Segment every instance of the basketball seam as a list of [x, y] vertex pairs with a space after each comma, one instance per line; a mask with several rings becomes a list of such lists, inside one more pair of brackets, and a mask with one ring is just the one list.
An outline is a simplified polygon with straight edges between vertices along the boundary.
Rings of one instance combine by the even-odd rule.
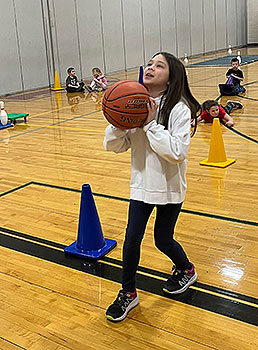
[[[107, 99], [105, 96], [105, 100], [108, 102], [111, 102], [116, 101], [125, 97], [132, 96], [137, 96], [138, 94], [141, 95], [148, 97], [150, 97], [149, 94], [145, 93], [140, 93], [134, 94], [136, 93], [129, 93], [131, 94], [124, 95], [120, 97], [118, 97], [114, 99], [110, 100], [112, 99]], [[135, 97], [135, 99], [137, 98], [141, 98], [139, 97]]]
[[[115, 83], [118, 85], [116, 85], [112, 87], [109, 88], [112, 90], [108, 91], [107, 89], [107, 92], [109, 92], [108, 96], [110, 96], [110, 95], [116, 88], [116, 87], [124, 84], [128, 82], [129, 81], [131, 80], [124, 80], [126, 81], [121, 81], [117, 83]], [[107, 99], [107, 96], [106, 98], [104, 94], [104, 98]], [[121, 84], [117, 84], [119, 83]]]
[[[127, 128], [123, 125], [121, 124], [116, 120], [112, 118], [108, 112], [106, 112], [109, 118], [118, 125], [122, 127], [124, 129], [129, 129]], [[141, 125], [136, 125], [132, 128], [136, 128], [140, 126]], [[110, 123], [110, 122], [106, 116], [105, 117], [109, 123]]]
[[118, 114], [122, 114], [137, 115], [141, 115], [148, 114], [148, 111], [144, 112], [138, 112], [140, 113], [131, 112], [131, 114], [129, 110], [128, 112], [119, 111], [116, 109], [114, 109], [105, 105], [105, 103], [102, 103], [102, 109], [103, 107], [105, 108], [118, 113]]
[[[116, 83], [107, 90], [106, 93], [108, 92], [108, 96], [105, 95], [107, 94], [104, 94], [103, 99], [107, 100], [108, 101], [112, 102], [114, 100], [108, 100], [108, 98], [115, 89], [119, 86], [124, 85], [122, 84], [127, 84], [129, 82], [134, 82], [138, 83], [139, 82], [128, 80], [123, 80], [125, 81], [120, 81]], [[142, 93], [140, 93], [147, 96], [148, 98], [149, 96], [149, 94], [147, 94], [144, 92]], [[126, 96], [122, 96], [125, 97], [129, 95], [124, 95]]]

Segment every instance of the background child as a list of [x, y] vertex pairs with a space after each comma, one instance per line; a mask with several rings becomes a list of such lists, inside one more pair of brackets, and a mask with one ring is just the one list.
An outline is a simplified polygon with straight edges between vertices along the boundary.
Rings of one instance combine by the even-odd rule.
[[68, 76], [66, 79], [66, 89], [68, 93], [79, 92], [84, 92], [84, 82], [78, 82], [78, 79], [76, 75], [75, 74], [75, 70], [73, 67], [69, 67], [67, 70]]
[[220, 105], [217, 101], [213, 100], [206, 100], [202, 105], [202, 111], [201, 115], [197, 118], [197, 122], [204, 120], [205, 122], [212, 123], [213, 119], [214, 118], [218, 117], [222, 123], [230, 127], [232, 127], [234, 124], [233, 118], [229, 115], [233, 109], [241, 109], [243, 105], [239, 102], [235, 102], [230, 100], [228, 100], [226, 106], [224, 107]]
[[87, 87], [88, 91], [92, 92], [93, 91], [102, 91], [106, 89], [107, 89], [107, 79], [98, 67], [96, 67], [92, 69], [93, 79], [90, 85], [87, 85]]
[[140, 257], [140, 249], [146, 226], [152, 211], [156, 207], [156, 216], [154, 230], [155, 246], [176, 264], [172, 275], [165, 284], [163, 291], [172, 294], [182, 293], [198, 279], [193, 265], [189, 260], [183, 248], [173, 237], [174, 230], [186, 192], [186, 179], [187, 155], [190, 142], [191, 120], [195, 118], [200, 106], [190, 91], [184, 66], [176, 57], [164, 51], [153, 56], [144, 71], [143, 82], [149, 91], [151, 98], [148, 107], [148, 116], [143, 127], [129, 130], [122, 130], [110, 125], [105, 130], [104, 149], [118, 153], [125, 152], [131, 147], [131, 176], [129, 213], [125, 239], [123, 247], [123, 265], [122, 288], [113, 304], [110, 305], [106, 312], [106, 317], [112, 321], [120, 321], [124, 319], [129, 311], [140, 302], [135, 287], [135, 279]]
[[243, 73], [241, 69], [239, 69], [240, 66], [239, 61], [237, 58], [233, 58], [231, 61], [231, 65], [232, 67], [227, 71], [226, 76], [228, 78], [231, 76], [233, 79], [234, 90], [235, 94], [242, 93], [243, 93], [247, 90], [242, 86], [240, 84], [243, 80]]

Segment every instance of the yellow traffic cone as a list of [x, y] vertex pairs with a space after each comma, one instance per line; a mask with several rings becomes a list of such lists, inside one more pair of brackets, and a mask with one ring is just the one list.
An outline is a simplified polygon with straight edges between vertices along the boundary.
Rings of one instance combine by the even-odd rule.
[[59, 73], [55, 72], [54, 87], [55, 88], [51, 88], [51, 90], [58, 91], [58, 90], [62, 90], [63, 88], [61, 87], [59, 79], [58, 74]]
[[214, 118], [213, 121], [211, 137], [209, 153], [208, 158], [200, 162], [200, 165], [204, 165], [209, 166], [224, 168], [232, 164], [237, 160], [233, 159], [227, 159], [226, 156], [224, 145], [219, 118]]
[[57, 106], [59, 109], [61, 105], [61, 95], [62, 95], [61, 91], [58, 91], [58, 90], [54, 92], [55, 94], [55, 95]]

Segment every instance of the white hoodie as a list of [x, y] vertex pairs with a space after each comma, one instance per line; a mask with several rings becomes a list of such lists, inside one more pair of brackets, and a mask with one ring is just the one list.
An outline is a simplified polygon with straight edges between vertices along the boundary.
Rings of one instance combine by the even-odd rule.
[[[190, 128], [191, 112], [187, 105], [181, 101], [174, 106], [170, 113], [168, 125], [168, 129], [166, 131], [163, 125], [159, 124], [154, 120], [142, 128], [138, 128], [127, 130], [122, 130], [110, 125], [105, 130], [104, 146], [105, 150], [120, 153], [124, 152], [131, 148], [131, 169], [130, 198], [147, 203], [154, 204], [181, 203], [184, 199], [187, 185], [186, 184], [187, 155], [190, 142]], [[156, 102], [160, 104], [160, 98], [156, 98]]]

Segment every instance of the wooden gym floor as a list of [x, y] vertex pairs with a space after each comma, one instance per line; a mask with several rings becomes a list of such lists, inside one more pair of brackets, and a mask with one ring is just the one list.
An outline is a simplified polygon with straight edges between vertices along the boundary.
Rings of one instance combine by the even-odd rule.
[[[121, 251], [127, 217], [130, 171], [130, 152], [117, 155], [104, 151], [102, 144], [106, 123], [101, 112], [101, 93], [68, 99], [65, 92], [55, 93], [46, 89], [3, 97], [7, 112], [29, 113], [28, 123], [19, 122], [12, 128], [0, 130], [0, 191], [1, 203], [0, 252], [0, 349], [100, 350], [167, 349], [219, 349], [223, 350], [256, 349], [258, 342], [258, 230], [257, 209], [258, 187], [258, 113], [258, 62], [242, 66], [247, 91], [244, 96], [230, 98], [242, 101], [244, 108], [232, 113], [235, 123], [234, 131], [221, 126], [227, 158], [236, 158], [236, 163], [224, 169], [199, 166], [199, 162], [207, 157], [210, 143], [211, 124], [199, 124], [196, 135], [192, 138], [189, 155], [187, 196], [176, 229], [176, 237], [182, 244], [198, 272], [198, 282], [182, 295], [171, 299], [162, 295], [162, 286], [171, 269], [171, 263], [153, 245], [153, 216], [149, 223], [144, 240], [138, 277], [139, 307], [132, 310], [126, 320], [118, 324], [109, 323], [105, 318], [105, 309], [112, 302], [120, 287], [121, 271]], [[118, 245], [105, 257], [96, 263], [63, 255], [63, 248], [76, 241], [81, 187], [85, 182], [91, 185], [105, 238], [115, 239]], [[224, 82], [227, 67], [187, 67], [191, 91], [200, 102], [219, 97], [217, 85]], [[137, 70], [109, 76], [109, 82], [126, 79], [137, 80]], [[194, 58], [190, 63], [227, 55], [225, 51]], [[258, 54], [258, 47], [241, 49], [241, 54]], [[219, 101], [224, 105], [227, 99]]]

